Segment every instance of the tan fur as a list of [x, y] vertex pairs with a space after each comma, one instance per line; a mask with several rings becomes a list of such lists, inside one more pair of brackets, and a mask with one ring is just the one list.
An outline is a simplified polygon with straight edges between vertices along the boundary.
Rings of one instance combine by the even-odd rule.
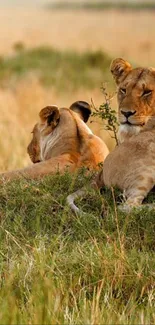
[[141, 132], [136, 137], [135, 135], [131, 137], [125, 141], [113, 150], [106, 159], [103, 165], [103, 169], [97, 177], [96, 180], [97, 185], [99, 188], [105, 185], [109, 187], [116, 186], [122, 190], [127, 200], [125, 205], [135, 206], [140, 205], [149, 192], [155, 184], [155, 128], [154, 130]]
[[79, 101], [72, 104], [71, 109], [63, 108], [58, 109], [56, 106], [48, 106], [42, 109], [39, 114], [40, 120], [34, 127], [32, 133], [32, 139], [27, 149], [31, 160], [34, 164], [26, 168], [1, 174], [1, 179], [13, 179], [22, 176], [30, 178], [35, 178], [54, 173], [58, 171], [62, 173], [67, 169], [72, 172], [83, 166], [87, 167], [90, 169], [97, 169], [99, 164], [104, 161], [105, 158], [109, 152], [107, 147], [104, 142], [93, 134], [84, 121], [88, 120], [90, 113], [90, 107], [88, 103]]
[[[131, 208], [135, 206], [140, 206], [143, 200], [155, 184], [155, 70], [150, 68], [142, 68], [132, 69], [130, 64], [122, 59], [115, 59], [111, 66], [111, 70], [118, 87], [118, 103], [120, 128], [119, 129], [120, 143], [108, 156], [104, 161], [103, 168], [95, 180], [94, 185], [100, 188], [105, 185], [109, 187], [116, 186], [122, 190], [126, 199], [124, 206], [122, 208], [126, 211], [130, 211]], [[74, 198], [83, 195], [83, 191], [79, 191], [77, 196], [72, 195], [68, 198], [68, 202], [74, 211], [78, 213], [78, 209], [74, 204]], [[124, 116], [123, 112], [132, 113], [128, 116]]]

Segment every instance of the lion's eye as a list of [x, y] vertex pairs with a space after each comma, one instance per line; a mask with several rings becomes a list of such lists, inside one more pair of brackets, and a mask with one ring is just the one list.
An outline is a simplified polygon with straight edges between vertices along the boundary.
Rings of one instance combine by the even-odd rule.
[[120, 92], [124, 95], [126, 94], [126, 89], [124, 88], [120, 88]]
[[147, 89], [146, 88], [143, 92], [142, 96], [146, 97], [147, 96], [151, 95], [152, 94], [152, 90]]

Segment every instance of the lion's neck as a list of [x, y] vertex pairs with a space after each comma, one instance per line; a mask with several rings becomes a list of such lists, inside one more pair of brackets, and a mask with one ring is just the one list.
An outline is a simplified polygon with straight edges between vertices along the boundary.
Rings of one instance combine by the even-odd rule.
[[133, 126], [126, 124], [122, 125], [122, 123], [119, 127], [118, 133], [118, 137], [119, 143], [122, 143], [130, 138], [131, 136], [139, 134], [141, 132], [142, 128], [141, 126]]
[[74, 137], [76, 136], [66, 134], [66, 133], [65, 129], [64, 132], [60, 133], [59, 132], [58, 128], [56, 128], [53, 132], [52, 137], [51, 134], [50, 134], [41, 138], [40, 143], [41, 151], [40, 156], [41, 154], [41, 159], [42, 161], [62, 155], [67, 153], [69, 154], [73, 152], [77, 153], [78, 155], [78, 143], [76, 138]]

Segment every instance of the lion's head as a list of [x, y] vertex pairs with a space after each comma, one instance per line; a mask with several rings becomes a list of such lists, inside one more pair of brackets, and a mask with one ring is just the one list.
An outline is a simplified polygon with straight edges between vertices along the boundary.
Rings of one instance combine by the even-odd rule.
[[137, 134], [152, 120], [154, 120], [155, 116], [155, 69], [151, 68], [137, 68], [133, 69], [131, 65], [126, 61], [120, 58], [113, 60], [111, 67], [111, 72], [113, 76], [118, 87], [118, 92], [117, 96], [118, 102], [118, 119], [120, 124], [119, 133], [120, 138], [120, 142], [123, 142], [125, 138], [131, 136], [129, 135]]
[[77, 115], [83, 122], [85, 124], [89, 118], [91, 111], [90, 105], [86, 102], [82, 101], [77, 101], [72, 104], [69, 109], [65, 108], [59, 108], [54, 105], [45, 107], [40, 111], [39, 115], [40, 121], [36, 123], [32, 131], [32, 139], [27, 148], [28, 153], [32, 162], [37, 163], [45, 159], [51, 158], [51, 156], [60, 153], [61, 155], [64, 150], [70, 150], [70, 146], [74, 151], [75, 143], [77, 143], [78, 139], [76, 121]]

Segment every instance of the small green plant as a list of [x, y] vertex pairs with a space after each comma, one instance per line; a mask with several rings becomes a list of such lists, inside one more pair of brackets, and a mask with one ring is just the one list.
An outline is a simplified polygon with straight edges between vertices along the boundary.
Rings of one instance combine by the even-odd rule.
[[97, 117], [103, 121], [107, 122], [106, 123], [106, 124], [103, 123], [105, 130], [111, 131], [113, 135], [112, 136], [115, 140], [117, 145], [118, 145], [117, 132], [118, 124], [117, 120], [116, 111], [112, 109], [111, 105], [111, 101], [113, 97], [113, 95], [110, 95], [107, 91], [105, 86], [103, 85], [101, 88], [102, 91], [104, 96], [104, 103], [99, 106], [99, 108], [96, 108], [92, 99], [92, 105], [94, 109], [94, 111], [92, 114], [92, 116]]

